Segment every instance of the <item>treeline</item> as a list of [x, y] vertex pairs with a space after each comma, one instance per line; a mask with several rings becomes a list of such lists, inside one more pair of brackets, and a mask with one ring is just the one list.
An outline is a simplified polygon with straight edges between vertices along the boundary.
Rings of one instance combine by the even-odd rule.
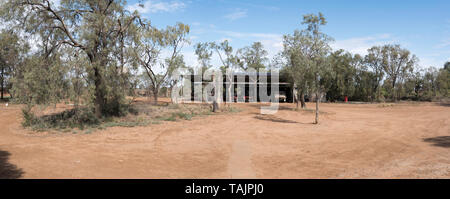
[[[386, 45], [382, 46], [375, 46], [369, 49], [367, 56], [362, 56], [358, 54], [352, 54], [343, 50], [339, 50], [332, 52], [328, 55], [328, 60], [329, 66], [328, 71], [321, 76], [325, 101], [335, 102], [347, 99], [353, 101], [378, 102], [402, 100], [425, 101], [438, 101], [449, 97], [450, 91], [450, 62], [447, 62], [442, 68], [438, 69], [434, 67], [423, 68], [417, 65], [417, 59], [407, 50], [402, 48], [398, 45]], [[307, 84], [305, 87], [297, 86], [300, 89], [298, 99], [302, 99], [302, 95], [310, 96], [311, 93], [307, 86], [308, 75], [301, 75], [301, 83]], [[282, 68], [282, 73], [290, 77], [292, 83], [295, 83], [295, 73], [288, 72], [299, 68], [288, 64]], [[306, 88], [302, 93], [301, 88]]]
[[408, 50], [403, 48], [399, 45], [393, 45], [375, 46], [367, 50], [367, 55], [352, 54], [343, 50], [332, 51], [329, 44], [333, 39], [320, 31], [320, 26], [326, 25], [326, 20], [320, 12], [318, 15], [305, 15], [303, 23], [308, 26], [302, 30], [296, 30], [293, 34], [285, 35], [283, 40], [284, 48], [280, 55], [279, 66], [283, 75], [287, 76], [298, 92], [297, 98], [303, 108], [305, 104], [305, 98], [322, 98], [322, 101], [342, 101], [346, 98], [355, 101], [375, 102], [405, 100], [432, 101], [450, 97], [450, 62], [446, 63], [444, 67], [438, 70], [434, 67], [424, 68], [418, 65], [418, 58]]

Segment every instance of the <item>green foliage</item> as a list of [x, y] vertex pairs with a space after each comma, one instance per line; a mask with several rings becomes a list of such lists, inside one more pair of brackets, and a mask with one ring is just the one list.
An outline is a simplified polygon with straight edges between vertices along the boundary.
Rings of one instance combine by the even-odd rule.
[[139, 119], [135, 121], [114, 121], [105, 123], [100, 126], [99, 125], [99, 129], [103, 129], [113, 127], [130, 127], [141, 126], [145, 126], [151, 123], [147, 120], [141, 119]]
[[11, 79], [14, 77], [16, 69], [22, 64], [23, 64], [24, 58], [29, 49], [28, 43], [20, 38], [19, 35], [12, 30], [3, 29], [0, 33], [0, 91], [1, 99], [4, 99], [4, 93], [8, 92], [13, 96], [14, 94], [8, 89], [12, 87], [12, 83]]
[[24, 103], [32, 105], [39, 104], [46, 104], [44, 105], [54, 104], [67, 97], [67, 91], [69, 86], [69, 82], [64, 76], [67, 71], [62, 65], [58, 53], [45, 60], [38, 55], [30, 57], [25, 60], [24, 64], [16, 69], [16, 74], [11, 81], [13, 84], [12, 93], [14, 93], [14, 100], [19, 103]]
[[57, 129], [76, 128], [83, 129], [86, 127], [95, 126], [99, 124], [100, 122], [95, 116], [92, 110], [86, 109], [73, 109], [54, 114], [41, 116], [35, 116], [30, 107], [29, 107], [22, 110], [24, 120], [22, 124], [25, 127], [29, 127], [35, 130], [40, 131], [50, 129]]
[[392, 99], [395, 100], [399, 97], [397, 90], [398, 90], [398, 82], [402, 83], [402, 81], [406, 78], [408, 74], [412, 73], [416, 64], [418, 60], [415, 55], [412, 55], [407, 49], [403, 49], [398, 45], [385, 45], [381, 48], [382, 58], [382, 66], [388, 78], [392, 85]]
[[380, 100], [381, 95], [380, 90], [381, 92], [381, 82], [383, 79], [385, 72], [384, 74], [383, 65], [383, 56], [381, 48], [382, 47], [376, 46], [373, 47], [367, 50], [369, 54], [365, 56], [364, 61], [364, 66], [367, 68], [371, 69], [370, 73], [372, 73], [372, 75], [368, 81], [369, 84], [366, 91], [371, 96], [367, 98], [369, 99], [374, 99], [378, 101]]
[[256, 70], [254, 71], [259, 71], [267, 68], [267, 62], [270, 60], [266, 57], [268, 56], [268, 52], [264, 49], [264, 47], [261, 42], [254, 42], [252, 45], [238, 50], [238, 54], [239, 54], [236, 61], [239, 66], [243, 69], [246, 70], [250, 68]]
[[[325, 79], [327, 79], [334, 74], [330, 67], [330, 61], [327, 56], [328, 56], [331, 50], [329, 44], [333, 39], [327, 35], [321, 32], [320, 27], [325, 25], [327, 23], [321, 12], [317, 15], [312, 14], [304, 15], [302, 24], [307, 25], [306, 29], [300, 31], [296, 30], [293, 35], [285, 35], [283, 41], [284, 45], [284, 49], [281, 55], [285, 58], [287, 67], [284, 72], [285, 73], [289, 74], [293, 84], [298, 90], [298, 98], [302, 103], [302, 108], [304, 105], [304, 95], [307, 93], [311, 94], [315, 93], [316, 99], [320, 99], [321, 93], [327, 90], [332, 85]], [[316, 121], [317, 123], [318, 116], [316, 116]]]
[[[136, 68], [130, 61], [128, 48], [133, 41], [136, 34], [139, 17], [138, 13], [130, 13], [124, 9], [126, 1], [118, 0], [105, 1], [71, 0], [61, 0], [59, 7], [49, 0], [7, 0], [1, 5], [0, 18], [13, 28], [22, 32], [26, 35], [41, 38], [38, 52], [31, 58], [16, 79], [17, 83], [22, 84], [17, 88], [27, 88], [24, 92], [20, 93], [22, 99], [18, 100], [30, 103], [54, 103], [63, 98], [60, 89], [67, 91], [73, 100], [73, 95], [79, 95], [81, 90], [89, 90], [83, 98], [87, 107], [94, 109], [98, 119], [111, 113], [110, 107], [114, 109], [114, 114], [119, 115], [115, 111], [121, 112], [124, 95], [130, 87], [129, 80], [130, 71]], [[60, 85], [56, 89], [48, 88], [50, 84]], [[38, 77], [32, 73], [57, 77]], [[34, 89], [31, 87], [39, 87], [42, 83], [43, 89]], [[67, 84], [78, 88], [70, 89]], [[63, 64], [61, 57], [68, 62]], [[77, 61], [84, 63], [76, 66]], [[44, 67], [44, 71], [40, 72], [40, 67]], [[70, 78], [79, 78], [75, 82]], [[79, 69], [73, 74], [74, 68]], [[79, 81], [81, 76], [84, 81]]]
[[[146, 79], [149, 79], [148, 84], [148, 88], [152, 91], [154, 98], [154, 102], [156, 105], [159, 93], [163, 85], [168, 85], [171, 89], [178, 81], [178, 79], [173, 79], [172, 76], [177, 69], [185, 68], [185, 64], [183, 56], [180, 52], [184, 44], [189, 42], [186, 38], [190, 30], [189, 26], [182, 23], [178, 23], [174, 26], [169, 26], [165, 29], [160, 30], [153, 27], [145, 19], [140, 22], [142, 24], [139, 28], [139, 32], [137, 35], [137, 39], [133, 49], [133, 60], [145, 70]], [[171, 54], [166, 57], [162, 56], [165, 49]]]
[[[204, 73], [207, 70], [212, 67], [211, 63], [211, 58], [213, 54], [212, 50], [209, 47], [209, 43], [197, 43], [195, 46], [195, 53], [197, 57], [197, 59], [200, 65], [202, 72], [202, 77]], [[192, 72], [194, 72], [193, 70]]]
[[293, 84], [295, 84], [299, 91], [299, 94], [307, 92], [314, 78], [308, 65], [306, 64], [308, 61], [306, 54], [307, 54], [306, 50], [311, 43], [309, 39], [303, 31], [296, 30], [293, 35], [285, 35], [283, 41], [284, 49], [282, 55], [286, 61], [286, 66], [282, 69], [282, 73], [287, 74], [291, 80]]
[[331, 101], [338, 100], [344, 100], [344, 96], [353, 96], [355, 91], [355, 78], [357, 70], [358, 64], [362, 61], [359, 55], [354, 56], [349, 53], [345, 53], [344, 50], [338, 50], [338, 51], [331, 53], [329, 57], [330, 60], [331, 70], [332, 71], [329, 76], [325, 76], [324, 81], [328, 84], [327, 99]]
[[175, 116], [182, 119], [187, 120], [191, 120], [193, 115], [189, 113], [177, 112], [178, 113], [173, 113], [172, 117], [173, 116]]

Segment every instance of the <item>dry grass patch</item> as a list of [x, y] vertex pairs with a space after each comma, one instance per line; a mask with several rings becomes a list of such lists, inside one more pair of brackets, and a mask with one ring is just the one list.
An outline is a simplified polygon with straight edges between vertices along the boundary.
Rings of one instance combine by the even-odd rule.
[[[93, 113], [88, 110], [80, 109], [76, 110], [70, 107], [60, 108], [48, 108], [48, 110], [41, 111], [41, 113], [48, 113], [35, 115], [25, 111], [23, 112], [24, 118], [23, 126], [31, 129], [35, 131], [52, 131], [66, 133], [82, 133], [89, 134], [98, 129], [102, 130], [113, 127], [124, 127], [147, 126], [153, 124], [160, 124], [166, 121], [170, 121], [172, 122], [184, 120], [190, 120], [194, 118], [216, 114], [211, 112], [211, 106], [208, 104], [184, 104], [160, 103], [156, 105], [146, 101], [136, 101], [129, 106], [129, 114], [121, 117], [107, 117], [100, 119], [96, 119]], [[230, 106], [226, 107], [224, 106], [219, 113], [231, 113], [240, 112], [240, 109]]]

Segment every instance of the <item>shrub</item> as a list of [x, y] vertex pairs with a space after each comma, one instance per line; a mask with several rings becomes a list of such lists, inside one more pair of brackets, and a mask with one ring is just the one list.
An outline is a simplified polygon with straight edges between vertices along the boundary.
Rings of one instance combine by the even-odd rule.
[[89, 109], [74, 109], [68, 110], [58, 113], [39, 117], [35, 116], [31, 110], [32, 109], [28, 107], [22, 110], [24, 120], [22, 124], [25, 127], [30, 127], [35, 130], [56, 129], [77, 128], [84, 129], [85, 126], [95, 126], [99, 124], [100, 120], [96, 118], [93, 112]]

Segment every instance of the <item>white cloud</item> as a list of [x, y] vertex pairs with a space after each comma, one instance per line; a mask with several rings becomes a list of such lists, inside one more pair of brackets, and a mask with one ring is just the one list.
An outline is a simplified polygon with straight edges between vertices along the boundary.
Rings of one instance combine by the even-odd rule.
[[[283, 49], [282, 39], [283, 35], [282, 34], [262, 33], [252, 33], [222, 30], [218, 30], [216, 26], [212, 24], [201, 24], [195, 22], [191, 24], [198, 27], [193, 28], [191, 32], [195, 35], [191, 36], [191, 41], [197, 40], [190, 45], [185, 47], [183, 50], [184, 59], [187, 65], [192, 66], [198, 66], [197, 56], [195, 55], [195, 51], [194, 46], [196, 42], [204, 41], [203, 37], [198, 35], [207, 33], [209, 34], [213, 34], [218, 38], [213, 40], [217, 42], [222, 42], [225, 40], [229, 41], [234, 50], [250, 45], [254, 42], [261, 42], [268, 53], [268, 58], [272, 59], [271, 58]], [[247, 11], [238, 9], [233, 13], [227, 15], [229, 20], [236, 20], [243, 17], [247, 16]], [[219, 58], [216, 53], [214, 53], [211, 60], [211, 64], [216, 68], [222, 65]], [[242, 12], [240, 14], [237, 12]]]
[[442, 68], [446, 62], [450, 61], [450, 57], [446, 56], [450, 54], [450, 50], [443, 50], [445, 51], [434, 52], [436, 53], [427, 54], [420, 56], [419, 57], [419, 65], [423, 68], [427, 67], [432, 66], [439, 68]]
[[390, 34], [382, 34], [378, 35], [363, 37], [353, 38], [342, 40], [336, 40], [333, 44], [332, 42], [331, 46], [334, 50], [343, 49], [355, 54], [356, 53], [360, 54], [361, 55], [365, 55], [367, 54], [367, 50], [374, 46], [378, 46], [380, 45], [396, 43], [396, 42]]
[[186, 4], [182, 2], [176, 1], [167, 2], [151, 0], [148, 0], [142, 4], [138, 3], [131, 5], [127, 6], [127, 9], [131, 11], [137, 11], [142, 14], [154, 13], [163, 12], [174, 12], [174, 11], [182, 9], [186, 7]]
[[[408, 47], [410, 44], [404, 40], [400, 41], [389, 34], [379, 34], [381, 35], [376, 35], [364, 37], [353, 38], [342, 40], [338, 40], [330, 45], [334, 50], [343, 49], [350, 52], [354, 54], [357, 53], [361, 55], [367, 55], [367, 50], [374, 46], [379, 46], [387, 44], [400, 44], [404, 47]], [[438, 67], [438, 68], [443, 66], [446, 60], [450, 59], [445, 56], [446, 52], [449, 55], [450, 51], [441, 49], [450, 46], [450, 40], [443, 40], [440, 44], [435, 46], [435, 48], [440, 50], [436, 52], [432, 49], [428, 49], [425, 54], [423, 53], [418, 53], [412, 49], [410, 49], [412, 53], [416, 55], [419, 59], [419, 63], [418, 63], [421, 68], [432, 66]]]
[[[271, 58], [274, 56], [283, 49], [283, 45], [282, 41], [283, 35], [279, 34], [265, 33], [248, 33], [229, 31], [216, 31], [217, 33], [222, 34], [230, 38], [229, 40], [233, 39], [248, 42], [248, 41], [253, 42], [261, 42], [264, 47], [264, 48], [268, 53], [268, 57]], [[250, 43], [246, 45], [251, 45], [251, 43]]]
[[262, 38], [272, 38], [270, 39], [277, 38], [282, 38], [282, 35], [278, 34], [264, 33], [247, 33], [231, 31], [219, 31], [221, 30], [215, 32], [220, 33], [226, 35], [230, 37], [243, 38], [247, 37]]
[[243, 18], [247, 16], [247, 10], [240, 9], [236, 9], [235, 11], [231, 13], [224, 16], [224, 18], [229, 19], [227, 20], [233, 21], [238, 19]]
[[450, 47], [450, 38], [446, 39], [441, 40], [441, 43], [435, 46], [437, 47], [434, 47], [439, 49], [442, 48]]

